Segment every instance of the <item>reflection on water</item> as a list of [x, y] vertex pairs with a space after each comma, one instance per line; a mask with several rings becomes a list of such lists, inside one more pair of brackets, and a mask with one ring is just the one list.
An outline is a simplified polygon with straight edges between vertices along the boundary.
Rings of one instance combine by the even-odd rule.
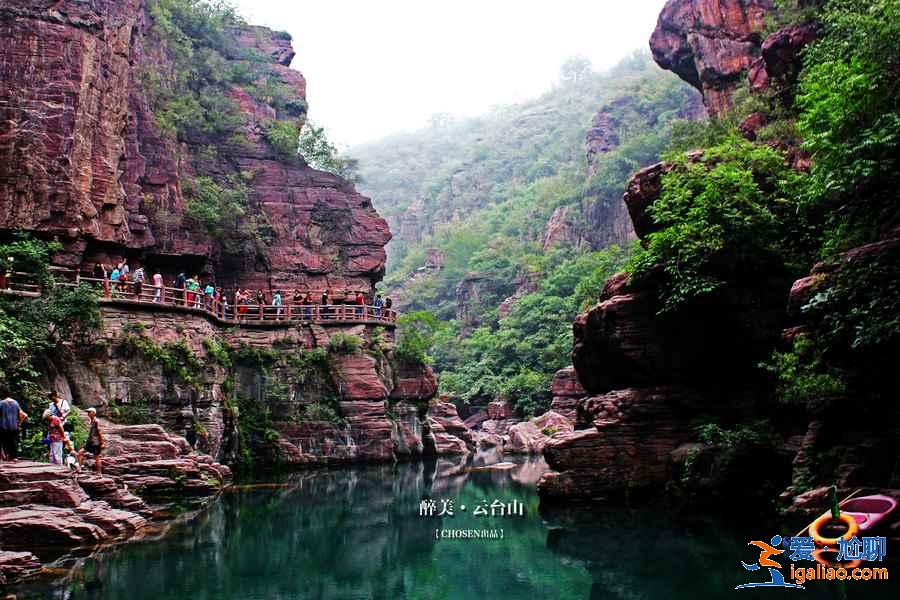
[[[734, 585], [748, 580], [738, 561], [752, 559], [746, 553], [746, 535], [713, 523], [675, 523], [671, 517], [648, 511], [546, 509], [541, 517], [534, 485], [545, 466], [542, 461], [517, 461], [513, 468], [482, 470], [480, 458], [474, 463], [446, 460], [409, 464], [313, 471], [289, 476], [277, 485], [240, 488], [228, 493], [192, 521], [174, 523], [157, 536], [88, 557], [59, 559], [68, 568], [55, 579], [16, 590], [17, 598], [113, 599], [117, 600], [168, 599], [459, 599], [627, 598], [634, 599], [721, 597], [777, 597], [782, 590], [733, 591]], [[496, 499], [525, 504], [526, 517], [486, 517], [472, 515], [473, 507]], [[504, 529], [503, 540], [435, 540], [436, 529]], [[419, 517], [420, 500], [429, 498], [454, 500], [455, 517]], [[869, 597], [883, 598], [888, 589], [882, 582], [857, 583]], [[833, 585], [822, 593], [797, 592], [811, 597], [839, 598]]]

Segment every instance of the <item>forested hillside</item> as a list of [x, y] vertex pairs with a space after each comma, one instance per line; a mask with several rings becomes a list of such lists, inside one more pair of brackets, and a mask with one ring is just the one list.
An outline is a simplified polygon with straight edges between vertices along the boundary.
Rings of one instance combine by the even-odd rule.
[[430, 346], [443, 389], [464, 402], [480, 403], [503, 396], [525, 414], [544, 409], [549, 402], [549, 382], [553, 372], [569, 364], [571, 322], [579, 309], [595, 300], [605, 279], [624, 263], [633, 233], [620, 199], [627, 179], [637, 169], [658, 160], [672, 133], [698, 112], [698, 94], [674, 76], [659, 69], [645, 53], [636, 53], [605, 73], [597, 73], [584, 61], [573, 59], [563, 65], [560, 81], [549, 91], [533, 101], [494, 109], [483, 117], [463, 119], [437, 114], [425, 130], [395, 136], [351, 150], [360, 167], [361, 188], [389, 221], [395, 237], [390, 244], [385, 292], [409, 314], [400, 347], [417, 361]]

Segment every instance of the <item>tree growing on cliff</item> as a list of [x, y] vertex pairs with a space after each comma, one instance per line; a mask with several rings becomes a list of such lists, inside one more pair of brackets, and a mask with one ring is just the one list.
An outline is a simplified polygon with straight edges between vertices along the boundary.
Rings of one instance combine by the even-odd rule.
[[359, 176], [357, 170], [357, 161], [352, 158], [342, 156], [336, 146], [330, 141], [324, 127], [316, 126], [313, 122], [306, 120], [299, 137], [299, 153], [311, 167], [333, 173], [353, 182], [359, 182]]

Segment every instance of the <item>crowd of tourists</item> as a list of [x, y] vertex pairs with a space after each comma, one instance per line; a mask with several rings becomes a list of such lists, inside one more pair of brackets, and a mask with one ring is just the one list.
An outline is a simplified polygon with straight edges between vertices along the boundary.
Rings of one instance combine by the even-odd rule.
[[319, 294], [306, 290], [296, 289], [289, 293], [278, 289], [272, 292], [243, 288], [227, 291], [215, 285], [209, 277], [205, 280], [198, 275], [188, 276], [182, 271], [172, 281], [171, 289], [167, 290], [163, 276], [157, 269], [149, 278], [144, 268], [138, 265], [133, 271], [125, 259], [113, 266], [96, 263], [90, 274], [93, 279], [102, 280], [110, 296], [143, 300], [151, 298], [153, 303], [176, 303], [195, 308], [203, 308], [224, 319], [246, 320], [251, 316], [279, 320], [289, 314], [307, 320], [326, 320], [339, 318], [339, 307], [343, 305], [356, 306], [352, 311], [359, 318], [364, 317], [368, 306], [375, 318], [380, 319], [392, 306], [392, 299], [378, 293], [368, 297], [362, 292], [334, 295], [330, 289]]
[[[95, 408], [88, 408], [89, 432], [83, 447], [76, 448], [73, 436], [74, 428], [74, 421], [70, 419], [72, 409], [69, 403], [56, 392], [52, 392], [49, 396], [48, 404], [42, 414], [43, 432], [42, 443], [47, 446], [48, 458], [50, 463], [67, 467], [79, 472], [88, 456], [93, 459], [97, 476], [102, 475], [102, 466], [101, 455], [105, 445], [104, 438]], [[0, 461], [17, 461], [22, 430], [29, 421], [29, 416], [15, 399], [4, 393], [4, 399], [0, 401]]]

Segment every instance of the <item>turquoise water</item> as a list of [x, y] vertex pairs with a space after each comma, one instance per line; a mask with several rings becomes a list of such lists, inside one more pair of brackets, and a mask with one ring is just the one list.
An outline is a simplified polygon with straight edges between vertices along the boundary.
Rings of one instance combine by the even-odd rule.
[[[495, 598], [506, 600], [552, 598], [759, 598], [795, 595], [817, 598], [897, 598], [897, 586], [880, 582], [828, 583], [805, 590], [733, 590], [736, 584], [757, 580], [740, 567], [740, 560], [753, 561], [745, 543], [751, 538], [717, 521], [680, 521], [659, 512], [592, 507], [588, 510], [540, 510], [534, 484], [544, 467], [542, 462], [520, 462], [510, 470], [475, 470], [463, 463], [442, 460], [438, 462], [314, 471], [291, 476], [271, 486], [236, 488], [191, 520], [174, 523], [140, 541], [83, 557], [62, 557], [58, 578], [13, 591], [21, 598], [156, 600], [161, 599], [448, 599]], [[474, 509], [495, 500], [521, 504], [525, 516], [475, 516]], [[503, 539], [436, 539], [436, 530], [501, 530]], [[420, 516], [421, 499], [454, 500], [454, 516]]]

